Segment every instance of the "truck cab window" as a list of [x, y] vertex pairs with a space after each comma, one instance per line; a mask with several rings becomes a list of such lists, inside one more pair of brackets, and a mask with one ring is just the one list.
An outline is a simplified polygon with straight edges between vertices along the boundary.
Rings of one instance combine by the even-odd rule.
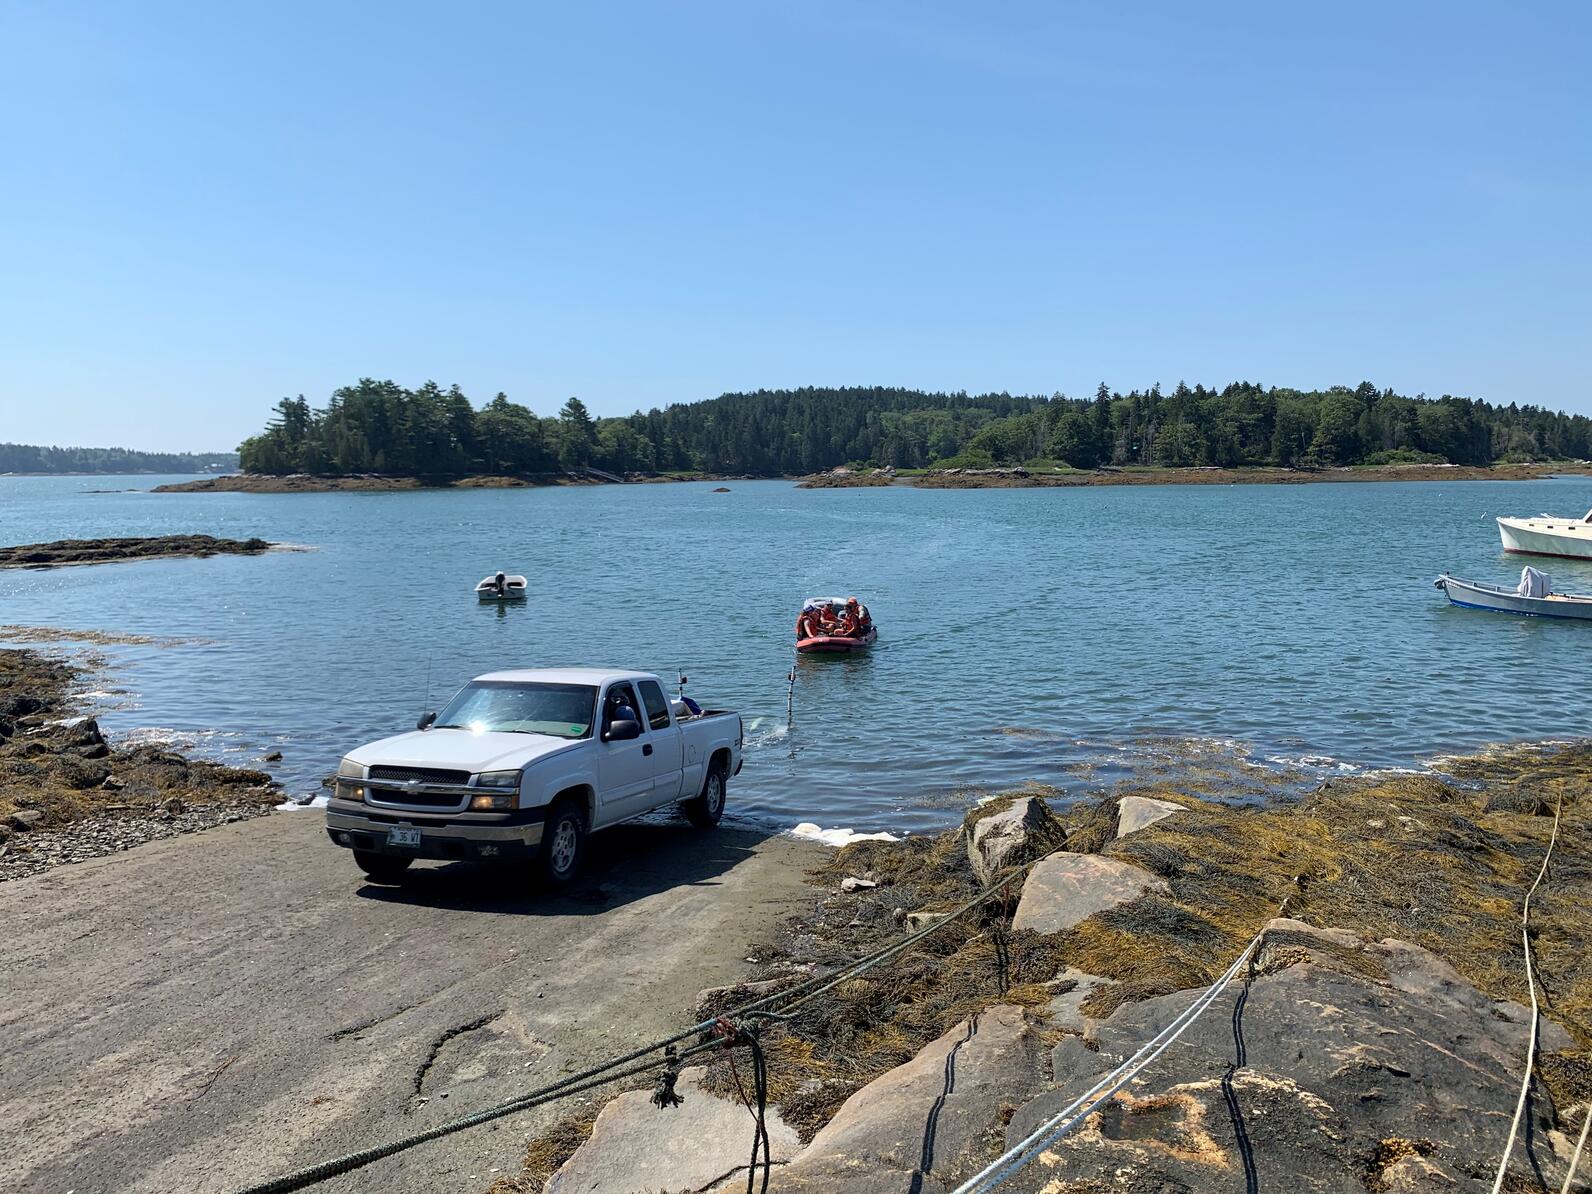
[[641, 681], [639, 686], [642, 697], [645, 702], [650, 728], [654, 730], [668, 729], [670, 722], [668, 704], [658, 683], [654, 681]]
[[643, 725], [640, 711], [641, 707], [629, 683], [616, 683], [610, 687], [604, 702], [603, 727], [605, 732], [610, 728], [615, 720], [619, 719], [621, 709], [628, 709], [630, 716]]

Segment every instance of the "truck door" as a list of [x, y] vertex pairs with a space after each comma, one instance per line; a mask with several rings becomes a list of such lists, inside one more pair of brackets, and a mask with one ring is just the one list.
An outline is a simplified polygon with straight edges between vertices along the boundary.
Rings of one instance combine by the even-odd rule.
[[[655, 738], [647, 732], [647, 718], [629, 682], [619, 682], [610, 686], [602, 702], [597, 748], [598, 800], [598, 824], [608, 824], [649, 807], [654, 778]], [[627, 708], [641, 725], [641, 737], [629, 740], [612, 740], [609, 733], [622, 708]]]
[[652, 803], [657, 806], [680, 798], [683, 761], [683, 730], [673, 722], [668, 702], [658, 682], [650, 680], [639, 681], [640, 692], [644, 703], [649, 732], [654, 741]]

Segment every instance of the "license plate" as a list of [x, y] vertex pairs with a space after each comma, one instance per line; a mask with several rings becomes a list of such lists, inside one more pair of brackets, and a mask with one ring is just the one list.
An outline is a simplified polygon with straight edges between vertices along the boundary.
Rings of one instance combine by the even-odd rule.
[[396, 847], [409, 847], [418, 848], [421, 843], [421, 831], [419, 827], [403, 826], [389, 828], [388, 845]]

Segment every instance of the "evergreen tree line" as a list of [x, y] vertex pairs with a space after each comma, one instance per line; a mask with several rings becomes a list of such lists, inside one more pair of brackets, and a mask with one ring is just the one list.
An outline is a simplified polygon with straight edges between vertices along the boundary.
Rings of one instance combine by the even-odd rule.
[[42, 446], [0, 443], [0, 473], [51, 474], [127, 474], [131, 473], [182, 474], [210, 471], [229, 471], [239, 466], [239, 456], [233, 453], [153, 453], [114, 448], [86, 448]]
[[536, 475], [593, 467], [618, 474], [694, 471], [772, 476], [810, 473], [850, 463], [901, 468], [1010, 465], [1048, 459], [1087, 469], [1102, 466], [1294, 466], [1308, 468], [1367, 463], [1436, 462], [1476, 465], [1592, 456], [1592, 419], [1531, 406], [1498, 406], [1474, 399], [1407, 397], [1370, 385], [1304, 391], [1236, 382], [1218, 390], [1198, 385], [1117, 393], [1102, 383], [1093, 399], [928, 392], [881, 387], [815, 388], [737, 393], [616, 418], [594, 419], [579, 398], [568, 399], [556, 417], [541, 417], [501, 393], [479, 409], [455, 386], [445, 391], [433, 382], [409, 391], [390, 381], [365, 380], [335, 392], [325, 409], [314, 410], [302, 396], [280, 401], [266, 430], [240, 445], [241, 466], [250, 472], [336, 475], [367, 472], [444, 477], [481, 473]]

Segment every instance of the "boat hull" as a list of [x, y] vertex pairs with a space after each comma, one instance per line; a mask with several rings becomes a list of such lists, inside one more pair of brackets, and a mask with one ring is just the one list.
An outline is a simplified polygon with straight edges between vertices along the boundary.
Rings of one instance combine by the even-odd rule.
[[1443, 590], [1452, 604], [1462, 607], [1525, 616], [1592, 621], [1592, 598], [1564, 595], [1543, 598], [1527, 597], [1493, 586], [1482, 585], [1443, 575], [1435, 582]]
[[1504, 552], [1554, 556], [1563, 558], [1592, 559], [1592, 525], [1578, 520], [1549, 518], [1525, 519], [1498, 517], [1497, 522]]
[[862, 636], [814, 636], [798, 640], [796, 644], [796, 652], [803, 654], [840, 654], [869, 649], [877, 639], [877, 628], [871, 628]]

